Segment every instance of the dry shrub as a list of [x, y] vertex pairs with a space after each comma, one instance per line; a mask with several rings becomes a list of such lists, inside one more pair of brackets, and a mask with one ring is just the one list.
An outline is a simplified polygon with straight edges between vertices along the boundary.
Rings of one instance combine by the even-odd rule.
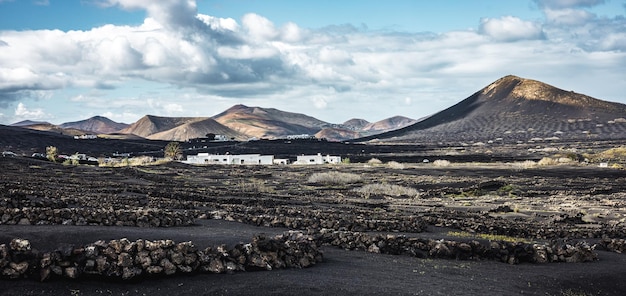
[[438, 159], [433, 162], [433, 165], [437, 167], [446, 167], [451, 165], [451, 162], [447, 160], [442, 160]]
[[382, 161], [376, 158], [373, 158], [367, 161], [369, 162], [366, 163], [374, 165], [382, 164]]
[[584, 155], [590, 162], [604, 162], [615, 161], [622, 162], [626, 160], [626, 146], [617, 147], [608, 149], [597, 153], [592, 153]]
[[308, 183], [331, 184], [348, 184], [355, 183], [361, 181], [361, 176], [357, 174], [349, 173], [345, 173], [334, 171], [330, 171], [332, 172], [315, 173], [311, 175], [308, 179]]
[[117, 167], [136, 166], [153, 165], [157, 165], [169, 162], [169, 160], [164, 159], [160, 159], [156, 160], [152, 157], [148, 156], [140, 156], [138, 157], [127, 158], [121, 159], [114, 159], [109, 162], [105, 162], [102, 160], [99, 161], [99, 166], [108, 167]]
[[275, 191], [273, 187], [267, 185], [265, 181], [260, 179], [254, 178], [250, 178], [252, 179], [240, 180], [238, 183], [238, 188], [241, 192], [252, 193], [272, 193]]
[[405, 197], [415, 198], [419, 197], [419, 191], [413, 188], [398, 185], [382, 183], [377, 183], [375, 184], [368, 184], [362, 187], [354, 190], [360, 193], [366, 198], [368, 198], [372, 195], [381, 195], [395, 197], [400, 197], [407, 196]]
[[557, 159], [558, 163], [569, 163], [574, 161], [571, 158], [567, 157], [561, 157]]
[[386, 163], [389, 168], [395, 169], [399, 169], [401, 170], [405, 168], [405, 166], [401, 163], [394, 161], [390, 161]]
[[519, 170], [529, 169], [534, 167], [538, 164], [534, 161], [530, 160], [527, 160], [523, 162], [515, 162], [512, 164], [514, 169]]
[[548, 157], [543, 157], [538, 163], [539, 166], [550, 166], [559, 164], [558, 160]]

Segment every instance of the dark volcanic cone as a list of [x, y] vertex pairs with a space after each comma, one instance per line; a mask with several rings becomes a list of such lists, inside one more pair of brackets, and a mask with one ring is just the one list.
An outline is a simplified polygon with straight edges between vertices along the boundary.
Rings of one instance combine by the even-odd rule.
[[517, 141], [546, 141], [588, 139], [626, 139], [626, 105], [599, 100], [585, 95], [563, 90], [541, 82], [513, 76], [506, 76], [489, 85], [461, 102], [412, 125], [401, 129], [358, 140], [361, 141], [402, 142], [410, 143], [423, 142], [457, 142], [502, 141], [506, 142]]

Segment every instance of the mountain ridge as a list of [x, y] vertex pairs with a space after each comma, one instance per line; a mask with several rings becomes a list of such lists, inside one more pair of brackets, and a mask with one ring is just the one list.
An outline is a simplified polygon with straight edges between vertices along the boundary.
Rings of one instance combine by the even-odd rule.
[[107, 134], [116, 132], [128, 127], [128, 124], [116, 122], [106, 117], [100, 116], [93, 116], [93, 117], [83, 120], [73, 122], [69, 122], [58, 125], [61, 128], [73, 128], [85, 131], [92, 132], [99, 134]]

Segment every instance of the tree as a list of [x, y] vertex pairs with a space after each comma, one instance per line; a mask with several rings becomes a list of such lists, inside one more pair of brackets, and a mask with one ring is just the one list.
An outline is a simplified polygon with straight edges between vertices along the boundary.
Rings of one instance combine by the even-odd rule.
[[173, 160], [178, 160], [182, 158], [182, 149], [179, 142], [171, 142], [166, 145], [166, 146], [164, 150], [164, 157]]
[[46, 157], [51, 161], [56, 162], [56, 160], [58, 155], [58, 151], [57, 147], [53, 146], [50, 146], [46, 147]]

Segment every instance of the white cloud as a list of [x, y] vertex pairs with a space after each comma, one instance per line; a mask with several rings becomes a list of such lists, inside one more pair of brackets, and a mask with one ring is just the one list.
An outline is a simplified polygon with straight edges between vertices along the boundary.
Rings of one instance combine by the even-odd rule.
[[118, 6], [124, 9], [134, 10], [139, 9], [146, 10], [149, 16], [153, 18], [159, 23], [172, 29], [184, 29], [193, 27], [196, 22], [197, 8], [195, 0], [162, 0], [156, 1], [134, 0], [107, 0], [104, 5], [111, 6]]
[[243, 16], [242, 21], [242, 25], [244, 29], [248, 34], [254, 41], [267, 41], [272, 40], [279, 36], [279, 31], [275, 27], [273, 23], [266, 18], [262, 16], [252, 13], [250, 13]]
[[596, 17], [595, 15], [587, 11], [578, 9], [573, 9], [568, 8], [564, 9], [556, 9], [558, 10], [550, 9], [545, 9], [544, 12], [548, 21], [556, 24], [563, 25], [582, 25], [588, 22]]
[[540, 25], [534, 22], [525, 21], [513, 16], [506, 16], [499, 18], [485, 18], [481, 19], [480, 28], [480, 32], [493, 38], [499, 41], [514, 41], [525, 40], [540, 39], [544, 38], [543, 31]]
[[16, 119], [25, 119], [36, 120], [43, 119], [47, 117], [49, 117], [50, 116], [43, 111], [45, 110], [39, 109], [28, 109], [24, 104], [20, 102], [17, 106], [14, 114]]
[[[102, 114], [122, 114], [125, 121], [134, 115], [159, 114], [181, 116], [191, 113], [200, 116], [216, 114], [237, 103], [260, 105], [306, 113], [310, 111], [339, 123], [351, 117], [368, 117], [373, 121], [399, 114], [411, 117], [418, 117], [436, 112], [470, 95], [479, 88], [509, 73], [546, 81], [576, 91], [593, 91], [592, 95], [607, 99], [616, 98], [624, 93], [618, 87], [626, 62], [626, 19], [601, 19], [579, 8], [597, 4], [601, 1], [538, 1], [546, 15], [543, 21], [530, 21], [511, 16], [481, 19], [477, 28], [441, 33], [424, 33], [373, 31], [348, 25], [305, 30], [293, 22], [277, 27], [265, 17], [249, 13], [240, 20], [197, 14], [194, 1], [162, 1], [112, 0], [105, 3], [128, 9], [145, 9], [149, 14], [142, 24], [135, 26], [106, 25], [85, 31], [36, 30], [32, 31], [0, 31], [0, 108], [7, 108], [15, 103], [77, 88], [95, 89], [97, 93], [70, 94], [54, 98], [69, 105]], [[577, 89], [588, 84], [590, 71], [601, 72], [604, 80], [617, 82], [606, 88], [599, 80], [587, 89]], [[159, 86], [138, 91], [137, 85]]]
[[315, 108], [319, 109], [323, 109], [327, 108], [328, 104], [328, 103], [325, 98], [320, 97], [317, 97], [313, 98], [313, 103], [315, 107]]

